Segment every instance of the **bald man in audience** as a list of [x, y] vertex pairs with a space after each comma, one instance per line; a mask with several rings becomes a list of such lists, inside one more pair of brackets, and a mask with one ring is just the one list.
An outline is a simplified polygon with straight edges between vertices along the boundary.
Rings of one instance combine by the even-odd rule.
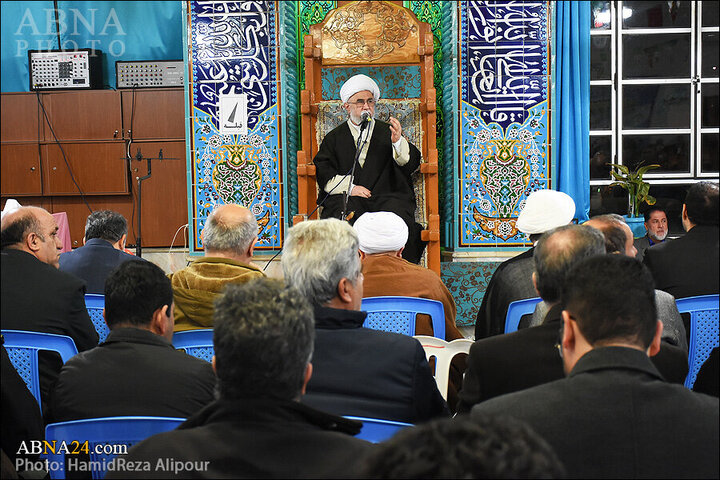
[[508, 415], [525, 422], [550, 444], [567, 470], [568, 478], [718, 478], [720, 474], [718, 459], [719, 437], [718, 399], [691, 391], [683, 386], [666, 382], [650, 359], [660, 348], [663, 327], [656, 314], [653, 279], [649, 271], [636, 259], [621, 255], [600, 255], [588, 258], [575, 265], [566, 276], [561, 287], [560, 304], [561, 327], [557, 337], [557, 359], [561, 358], [566, 377], [525, 390], [494, 398], [473, 407], [471, 416]]
[[[42, 207], [21, 207], [2, 218], [0, 238], [2, 245], [0, 267], [2, 278], [1, 329], [22, 330], [65, 335], [71, 337], [80, 352], [98, 345], [98, 335], [88, 315], [84, 300], [86, 289], [85, 282], [73, 275], [58, 270], [62, 242], [58, 236], [58, 225], [54, 217]], [[52, 386], [62, 365], [59, 355], [51, 352], [39, 352], [40, 387], [42, 402], [45, 407]]]
[[251, 262], [258, 233], [258, 225], [255, 217], [249, 209], [235, 204], [228, 204], [217, 207], [207, 218], [201, 236], [205, 256], [192, 262], [189, 266], [170, 275], [175, 301], [175, 331], [209, 328], [213, 328], [213, 303], [227, 284], [241, 284], [265, 275], [259, 267]]

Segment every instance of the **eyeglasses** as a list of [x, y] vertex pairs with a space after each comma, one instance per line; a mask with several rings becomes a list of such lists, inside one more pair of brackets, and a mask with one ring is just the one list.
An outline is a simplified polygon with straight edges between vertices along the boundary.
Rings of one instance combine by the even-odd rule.
[[372, 106], [376, 103], [375, 102], [374, 98], [371, 98], [367, 99], [359, 99], [354, 102], [347, 102], [350, 104], [355, 105], [359, 107], [363, 107], [366, 103], [368, 106]]

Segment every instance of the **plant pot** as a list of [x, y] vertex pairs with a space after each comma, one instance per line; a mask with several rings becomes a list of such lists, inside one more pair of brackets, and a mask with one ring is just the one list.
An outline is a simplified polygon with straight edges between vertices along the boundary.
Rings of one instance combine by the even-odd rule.
[[639, 238], [645, 236], [646, 232], [644, 225], [644, 216], [637, 217], [633, 217], [625, 216], [623, 217], [630, 228], [633, 234], [634, 238]]

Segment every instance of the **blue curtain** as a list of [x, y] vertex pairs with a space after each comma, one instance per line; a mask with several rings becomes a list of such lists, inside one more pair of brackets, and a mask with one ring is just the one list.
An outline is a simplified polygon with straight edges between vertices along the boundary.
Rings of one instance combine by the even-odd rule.
[[[103, 79], [106, 87], [116, 88], [115, 62], [119, 60], [183, 60], [182, 25], [183, 1], [94, 1], [58, 1], [60, 28], [60, 41], [63, 49], [93, 48], [103, 52]], [[29, 91], [28, 49], [58, 49], [58, 42], [52, 1], [31, 2], [11, 1], [2, 1], [2, 31], [1, 35], [2, 51], [2, 78], [1, 91], [6, 92]]]
[[581, 221], [588, 219], [590, 207], [589, 174], [590, 48], [591, 3], [579, 1], [559, 1], [556, 5], [556, 69], [555, 73], [557, 114], [557, 150], [557, 189], [568, 194], [574, 199], [576, 206], [576, 217]]

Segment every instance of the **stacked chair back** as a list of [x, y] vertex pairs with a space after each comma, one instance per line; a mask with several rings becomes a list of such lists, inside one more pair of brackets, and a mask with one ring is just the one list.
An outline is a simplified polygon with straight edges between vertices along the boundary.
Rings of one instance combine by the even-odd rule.
[[508, 308], [505, 325], [505, 333], [509, 333], [517, 331], [522, 316], [531, 313], [533, 313], [536, 306], [542, 299], [539, 297], [532, 298], [511, 302]]
[[173, 338], [173, 344], [176, 349], [182, 349], [188, 354], [197, 358], [211, 362], [214, 354], [213, 337], [213, 329], [197, 329], [178, 332], [174, 333]]
[[675, 300], [679, 313], [691, 313], [690, 336], [688, 358], [689, 368], [685, 383], [686, 387], [692, 389], [698, 373], [702, 365], [708, 358], [712, 349], [719, 346], [719, 308], [720, 298], [718, 294], [682, 298]]
[[79, 352], [72, 338], [68, 336], [37, 332], [10, 330], [2, 330], [2, 335], [4, 339], [4, 346], [13, 365], [37, 401], [42, 410], [42, 404], [40, 390], [38, 363], [38, 350], [44, 350], [58, 352], [64, 363]]
[[104, 295], [96, 294], [85, 294], [85, 300], [86, 308], [94, 326], [99, 336], [99, 343], [103, 343], [109, 333], [109, 329], [104, 319], [103, 312], [105, 302], [104, 299]]
[[404, 334], [411, 336], [415, 335], [416, 314], [426, 314], [431, 316], [433, 328], [433, 336], [445, 339], [445, 321], [443, 305], [441, 301], [413, 297], [393, 296], [363, 297], [361, 309], [368, 313], [367, 317], [363, 326], [367, 328]]
[[[154, 434], [173, 430], [185, 420], [184, 418], [141, 416], [126, 416], [124, 417], [109, 417], [79, 420], [48, 424], [45, 431], [46, 441], [50, 443], [56, 441], [56, 452], [48, 451], [47, 457], [51, 478], [56, 479], [65, 478], [65, 452], [61, 452], [57, 447], [64, 442], [71, 448], [76, 447], [82, 453], [89, 453], [89, 460], [93, 465], [92, 473], [92, 479], [100, 479], [104, 477], [108, 465], [115, 456], [126, 454], [130, 447]], [[79, 457], [77, 461], [87, 461], [88, 457]], [[87, 440], [87, 452], [83, 447]], [[94, 452], [98, 445], [98, 453]]]
[[412, 424], [401, 422], [379, 419], [351, 416], [344, 416], [346, 418], [363, 422], [363, 427], [356, 437], [373, 443], [381, 442], [390, 438], [398, 431], [407, 427], [413, 426]]
[[423, 346], [428, 362], [433, 356], [435, 359], [435, 379], [439, 390], [446, 401], [447, 399], [450, 366], [453, 358], [457, 355], [463, 353], [468, 354], [473, 341], [466, 339], [456, 339], [449, 342], [439, 338], [421, 335], [414, 336]]

